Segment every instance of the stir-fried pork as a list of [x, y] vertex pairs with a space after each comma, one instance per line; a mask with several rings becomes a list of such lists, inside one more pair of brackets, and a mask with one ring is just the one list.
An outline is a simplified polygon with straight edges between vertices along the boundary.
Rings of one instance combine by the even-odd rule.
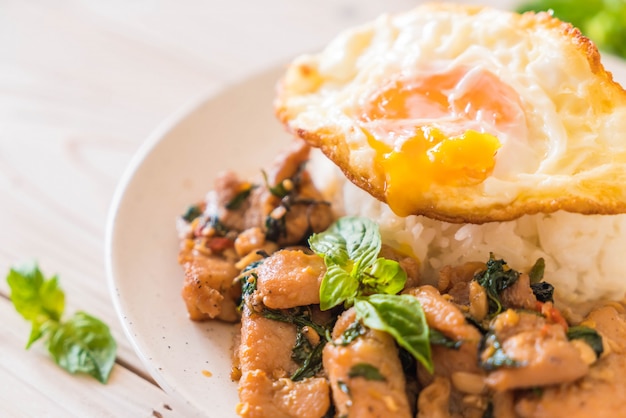
[[183, 265], [185, 272], [185, 280], [182, 292], [182, 297], [186, 304], [190, 319], [195, 320], [201, 320], [215, 318], [230, 322], [238, 320], [239, 315], [236, 309], [235, 297], [237, 291], [233, 287], [233, 279], [239, 274], [239, 270], [235, 267], [233, 263], [218, 257], [193, 257]]
[[[603, 337], [605, 352], [584, 377], [571, 384], [548, 387], [542, 390], [540, 394], [527, 394], [520, 399], [515, 407], [515, 411], [520, 418], [544, 418], [561, 416], [571, 418], [604, 417], [617, 417], [622, 415], [626, 407], [626, 318], [623, 306], [606, 306], [591, 312], [583, 323], [597, 329]], [[565, 368], [570, 367], [568, 363]]]
[[[549, 323], [544, 317], [533, 313], [519, 312], [508, 310], [496, 318], [492, 326], [496, 340], [501, 344], [502, 354], [513, 361], [514, 365], [499, 368], [488, 375], [486, 382], [492, 388], [498, 391], [519, 388], [529, 388], [555, 384], [570, 383], [584, 376], [588, 371], [588, 366], [581, 356], [579, 351], [567, 338], [564, 328], [559, 324]], [[489, 347], [480, 354], [484, 362], [488, 357], [498, 354], [495, 347]]]
[[275, 253], [264, 261], [257, 269], [257, 295], [268, 308], [283, 309], [320, 303], [319, 290], [321, 281], [326, 269], [323, 259], [316, 255], [306, 254], [299, 250], [282, 250]]
[[[397, 261], [408, 277], [402, 294], [412, 295], [420, 303], [429, 331], [429, 342], [422, 333], [418, 345], [430, 343], [430, 363], [416, 365], [401, 356], [410, 352], [398, 346], [394, 333], [367, 328], [351, 306], [361, 298], [372, 297], [368, 292], [343, 298], [338, 306], [323, 312], [319, 310], [321, 284], [327, 271], [324, 257], [309, 254], [306, 241], [311, 234], [326, 230], [334, 215], [304, 168], [310, 150], [303, 142], [296, 142], [255, 182], [244, 181], [230, 171], [217, 177], [214, 191], [181, 218], [179, 263], [183, 266], [185, 277], [182, 293], [191, 320], [216, 319], [233, 322], [241, 319], [241, 331], [236, 345], [233, 378], [239, 380], [240, 401], [236, 412], [248, 418], [396, 417], [473, 418], [522, 418], [612, 416], [626, 408], [626, 311], [621, 304], [611, 304], [592, 311], [577, 329], [568, 324], [553, 302], [553, 287], [547, 283], [531, 283], [531, 275], [511, 270], [503, 260], [496, 260], [491, 254], [488, 262], [472, 262], [441, 269], [437, 286], [420, 285], [419, 261], [383, 244], [379, 256]], [[350, 270], [352, 259], [341, 266], [345, 274], [360, 274]], [[377, 277], [368, 269], [369, 279]]]
[[[344, 417], [364, 418], [411, 417], [411, 412], [405, 390], [405, 380], [398, 354], [398, 350], [392, 337], [385, 332], [369, 330], [349, 343], [342, 343], [342, 333], [356, 321], [354, 309], [350, 309], [342, 314], [335, 325], [332, 335], [333, 341], [325, 346], [323, 354], [323, 364], [330, 381], [334, 401], [338, 416]], [[358, 372], [359, 367], [375, 370], [375, 378]]]
[[238, 296], [238, 283], [232, 283], [244, 266], [263, 257], [258, 252], [271, 253], [281, 246], [300, 244], [311, 234], [325, 230], [333, 220], [331, 208], [314, 185], [304, 166], [308, 158], [310, 149], [304, 142], [296, 141], [292, 147], [278, 157], [264, 178], [253, 184], [242, 180], [233, 172], [222, 173], [216, 180], [214, 190], [208, 194], [206, 200], [192, 209], [179, 224], [182, 241], [179, 260], [185, 271], [185, 282], [182, 292], [191, 320], [202, 320], [215, 318], [227, 321], [236, 321], [239, 317], [234, 299]]

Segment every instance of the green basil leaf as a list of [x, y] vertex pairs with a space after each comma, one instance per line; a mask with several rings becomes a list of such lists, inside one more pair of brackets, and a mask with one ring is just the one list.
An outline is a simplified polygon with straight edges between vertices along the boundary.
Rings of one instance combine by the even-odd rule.
[[[493, 331], [489, 331], [486, 335], [483, 336], [479, 345], [479, 366], [488, 371], [492, 371], [502, 367], [509, 368], [521, 367], [525, 366], [525, 363], [517, 360], [508, 356], [497, 337]], [[482, 353], [488, 353], [489, 355], [485, 358]]]
[[603, 343], [602, 338], [595, 329], [588, 327], [579, 325], [568, 328], [566, 335], [569, 340], [579, 339], [583, 341], [589, 345], [594, 351], [598, 359], [604, 351]]
[[457, 350], [462, 346], [463, 342], [462, 340], [456, 341], [446, 336], [439, 331], [433, 328], [429, 328], [429, 341], [431, 345], [438, 345], [456, 350]]
[[312, 250], [318, 254], [324, 256], [325, 260], [330, 260], [334, 263], [344, 267], [348, 267], [349, 272], [357, 277], [363, 270], [374, 262], [378, 256], [382, 245], [378, 225], [366, 218], [356, 217], [343, 217], [338, 220], [326, 231], [312, 236], [309, 240], [309, 244]]
[[30, 348], [32, 344], [38, 340], [46, 334], [53, 332], [58, 326], [60, 322], [50, 319], [43, 319], [43, 316], [38, 319], [31, 321], [31, 332], [27, 344], [25, 348], [28, 349]]
[[59, 325], [50, 335], [48, 342], [48, 349], [57, 364], [69, 372], [74, 373], [80, 372], [89, 374], [97, 379], [102, 383], [106, 383], [115, 361], [117, 345], [110, 332], [108, 326], [101, 321], [83, 312], [78, 312], [65, 322]]
[[529, 0], [520, 4], [517, 9], [521, 12], [530, 11], [551, 11], [555, 17], [571, 23], [578, 28], [597, 45], [601, 51], [609, 52], [626, 58], [626, 3], [622, 0]]
[[239, 209], [243, 203], [247, 200], [251, 193], [257, 186], [251, 184], [245, 187], [234, 196], [230, 201], [226, 203], [225, 208], [232, 211]]
[[351, 343], [358, 338], [366, 333], [366, 328], [362, 325], [360, 321], [355, 321], [349, 326], [345, 330], [341, 336], [341, 340], [339, 345], [343, 346], [347, 345]]
[[419, 302], [415, 297], [408, 295], [393, 295], [378, 294], [356, 300], [355, 307], [358, 318], [369, 328], [386, 332], [393, 336], [399, 345], [411, 353], [431, 374], [433, 369], [429, 339], [429, 331], [423, 310]]
[[[11, 291], [10, 297], [17, 312], [25, 319], [32, 322], [33, 328], [39, 327], [48, 320], [59, 321], [63, 313], [65, 305], [64, 293], [58, 284], [58, 280], [57, 275], [51, 278], [46, 280], [36, 263], [32, 262], [10, 269], [6, 279]], [[31, 340], [37, 332], [34, 328], [31, 333]]]
[[538, 258], [528, 274], [530, 279], [530, 283], [532, 284], [541, 282], [543, 278], [545, 270], [545, 260], [542, 258]]
[[374, 263], [380, 252], [382, 244], [380, 235], [378, 225], [369, 219], [360, 217], [345, 217], [340, 219], [336, 222], [334, 227], [339, 234], [345, 239], [347, 252], [350, 259], [355, 262], [354, 270], [354, 274], [358, 274], [365, 268]]
[[348, 376], [351, 378], [360, 377], [370, 381], [386, 381], [385, 376], [380, 372], [378, 368], [368, 363], [358, 363], [353, 365], [348, 372]]
[[335, 233], [330, 230], [317, 234], [312, 234], [308, 241], [310, 248], [317, 254], [323, 257], [327, 265], [330, 263], [342, 266], [346, 266], [349, 264], [350, 260], [347, 250], [347, 245], [345, 239], [339, 234]]
[[349, 274], [339, 266], [332, 264], [328, 266], [320, 287], [320, 310], [327, 310], [344, 302], [351, 304], [354, 297], [356, 296], [359, 285], [359, 280]]
[[407, 277], [405, 272], [396, 261], [382, 258], [378, 258], [371, 266], [365, 269], [362, 283], [366, 293], [371, 294], [377, 293], [396, 294], [402, 290], [406, 282]]
[[518, 280], [520, 273], [510, 268], [504, 260], [495, 258], [492, 252], [489, 259], [486, 264], [487, 269], [478, 273], [473, 277], [486, 291], [488, 299], [489, 317], [494, 317], [500, 313], [505, 308], [502, 304], [500, 297], [501, 292], [512, 285]]
[[190, 223], [195, 219], [201, 215], [202, 215], [202, 210], [200, 206], [198, 205], [190, 205], [185, 212], [181, 217], [188, 223]]

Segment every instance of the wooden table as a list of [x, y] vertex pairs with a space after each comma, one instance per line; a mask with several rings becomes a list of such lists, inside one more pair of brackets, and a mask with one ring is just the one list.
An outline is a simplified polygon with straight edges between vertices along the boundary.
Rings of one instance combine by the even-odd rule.
[[5, 275], [12, 265], [35, 258], [46, 275], [58, 274], [66, 294], [67, 312], [86, 310], [109, 324], [118, 343], [118, 357], [109, 382], [105, 386], [88, 377], [70, 375], [53, 364], [41, 344], [25, 351], [30, 326], [13, 310], [5, 280], [0, 281], [0, 416], [67, 417], [122, 417], [179, 416], [174, 403], [148, 376], [123, 332], [112, 303], [105, 276], [104, 239], [107, 214], [115, 186], [134, 152], [160, 121], [185, 104], [305, 51], [316, 50], [342, 28], [372, 19], [383, 11], [400, 11], [416, 5], [416, 0], [319, 0], [306, 2], [293, 0], [187, 0], [69, 0], [63, 1], [5, 0], [0, 3], [0, 270]]
[[108, 323], [119, 345], [117, 362], [106, 386], [88, 377], [68, 374], [53, 363], [41, 343], [24, 350], [31, 326], [14, 311], [4, 277], [0, 283], [0, 416], [105, 417], [179, 416], [172, 400], [150, 379], [132, 348], [115, 313], [105, 277], [104, 239], [107, 214], [115, 186], [134, 152], [163, 119], [186, 104], [304, 51], [316, 50], [342, 28], [368, 20], [384, 11], [410, 9], [415, 1], [318, 0], [309, 2], [282, 0], [177, 1], [171, 0], [71, 0], [56, 2], [21, 0], [4, 0], [0, 5], [0, 271], [4, 276], [12, 265], [35, 258], [46, 275], [58, 274], [66, 295], [67, 313], [84, 309]]

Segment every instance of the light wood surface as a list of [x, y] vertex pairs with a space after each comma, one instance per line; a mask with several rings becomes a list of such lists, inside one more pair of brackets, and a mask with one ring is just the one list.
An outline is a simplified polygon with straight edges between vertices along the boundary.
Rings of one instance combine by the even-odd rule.
[[[371, 20], [383, 12], [406, 11], [421, 1], [411, 0], [117, 0], [0, 0], [0, 275], [0, 417], [185, 417], [176, 400], [168, 395], [150, 378], [125, 333], [115, 312], [106, 278], [104, 254], [106, 220], [115, 188], [134, 153], [160, 122], [184, 106], [263, 70], [286, 62], [299, 53], [317, 50], [343, 28]], [[28, 350], [24, 349], [31, 327], [13, 310], [4, 276], [12, 265], [36, 259], [46, 276], [58, 274], [66, 295], [67, 313], [85, 310], [109, 324], [118, 343], [118, 357], [109, 382], [104, 385], [88, 377], [71, 375], [56, 366], [40, 343]], [[473, 2], [510, 6], [514, 0]]]
[[[0, 0], [0, 274], [0, 397], [0, 417], [117, 417], [184, 416], [173, 400], [151, 380], [124, 333], [113, 307], [106, 280], [104, 254], [104, 240], [107, 215], [115, 187], [135, 151], [163, 119], [188, 103], [301, 53], [319, 48], [342, 28], [369, 20], [384, 11], [396, 11], [411, 8], [416, 2], [407, 0], [319, 0], [310, 2], [287, 0], [187, 0], [69, 0], [65, 1]], [[13, 309], [4, 275], [12, 265], [35, 258], [46, 275], [58, 274], [66, 295], [67, 313], [83, 309], [107, 322], [118, 342], [118, 360], [107, 385], [85, 376], [72, 376], [54, 365], [41, 345], [24, 350], [30, 327]]]

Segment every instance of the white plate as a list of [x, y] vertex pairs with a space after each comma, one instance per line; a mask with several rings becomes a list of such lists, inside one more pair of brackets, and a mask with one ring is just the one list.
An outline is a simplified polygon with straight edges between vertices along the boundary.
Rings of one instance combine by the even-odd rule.
[[[177, 263], [178, 245], [174, 222], [189, 204], [199, 201], [212, 186], [215, 174], [224, 169], [235, 169], [245, 175], [257, 174], [291, 140], [273, 115], [272, 104], [275, 84], [282, 68], [266, 72], [233, 87], [199, 105], [181, 112], [155, 132], [135, 157], [120, 185], [112, 206], [107, 235], [107, 260], [110, 285], [115, 305], [127, 334], [151, 375], [167, 392], [176, 396], [199, 415], [228, 418], [235, 415], [234, 408], [238, 400], [236, 385], [230, 380], [231, 364], [232, 327], [218, 322], [195, 323], [189, 320], [180, 295], [184, 271]], [[209, 371], [213, 376], [207, 377], [203, 371]]]
[[[189, 204], [200, 200], [211, 187], [215, 174], [224, 169], [235, 169], [243, 175], [255, 174], [270, 161], [275, 154], [289, 143], [289, 137], [271, 114], [275, 83], [281, 73], [278, 69], [263, 73], [177, 115], [155, 133], [137, 155], [120, 185], [113, 204], [107, 235], [107, 265], [114, 302], [128, 336], [151, 374], [164, 389], [177, 397], [196, 414], [224, 418], [235, 416], [234, 408], [238, 400], [236, 386], [230, 379], [232, 327], [216, 322], [196, 323], [189, 320], [180, 295], [183, 273], [176, 260], [178, 248], [175, 220]], [[604, 62], [622, 84], [626, 86], [626, 63], [610, 57]], [[209, 378], [202, 372], [207, 371], [213, 375]]]

